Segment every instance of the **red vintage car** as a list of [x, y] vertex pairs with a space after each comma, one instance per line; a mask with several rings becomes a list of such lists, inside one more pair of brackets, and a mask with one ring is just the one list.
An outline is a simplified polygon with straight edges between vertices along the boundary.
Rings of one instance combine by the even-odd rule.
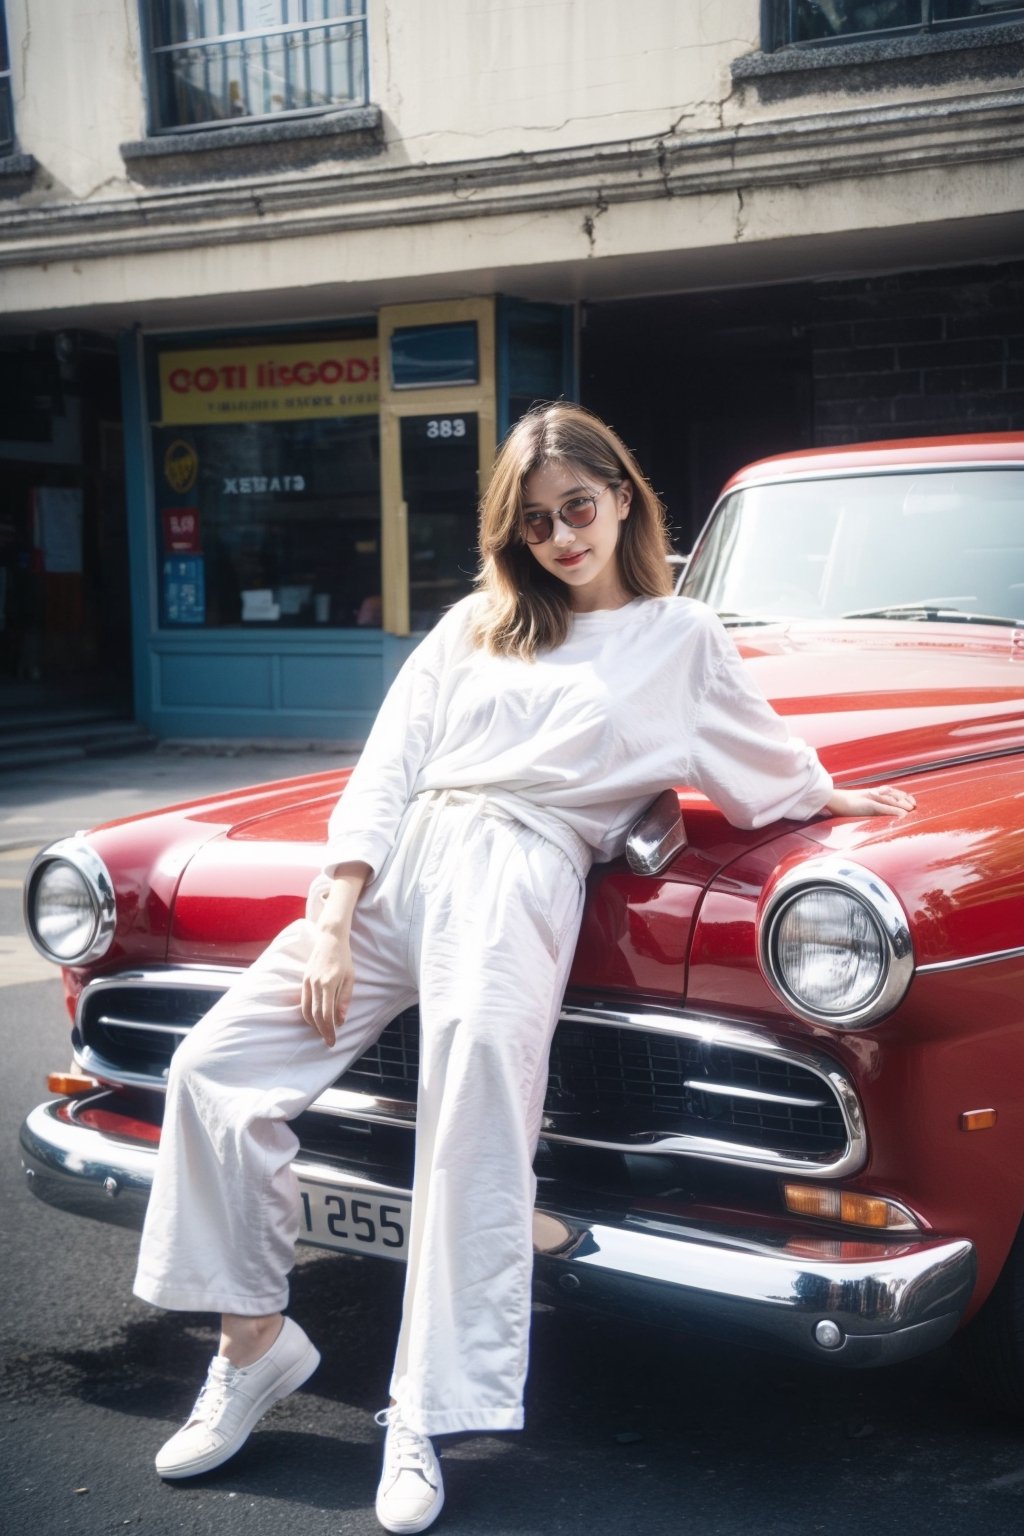
[[[1024, 1408], [1024, 485], [1024, 437], [999, 435], [800, 453], [751, 465], [728, 484], [690, 559], [683, 591], [718, 608], [762, 689], [844, 785], [897, 781], [916, 795], [917, 810], [904, 818], [830, 820], [737, 831], [697, 793], [680, 785], [634, 830], [629, 859], [595, 868], [568, 994], [554, 1043], [538, 1171], [536, 1284], [549, 1299], [663, 1320], [855, 1367], [902, 1360], [958, 1334], [989, 1399]], [[26, 920], [37, 947], [63, 968], [79, 1082], [30, 1113], [21, 1135], [32, 1191], [67, 1210], [125, 1224], [139, 1222], [151, 1179], [167, 1065], [179, 1040], [274, 933], [300, 913], [321, 858], [328, 814], [347, 777], [342, 771], [275, 783], [104, 826], [41, 852], [26, 881]], [[417, 1070], [417, 1016], [412, 1008], [301, 1118], [299, 1172], [305, 1240], [324, 1247], [401, 1259], [406, 1242]]]

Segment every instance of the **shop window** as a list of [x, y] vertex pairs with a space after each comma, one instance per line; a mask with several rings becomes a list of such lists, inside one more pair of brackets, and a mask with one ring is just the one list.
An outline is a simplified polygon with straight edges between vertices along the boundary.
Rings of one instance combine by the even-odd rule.
[[985, 25], [1024, 18], [1024, 4], [1019, 0], [767, 0], [765, 7], [766, 48], [775, 48], [788, 44], [821, 44]]
[[10, 61], [8, 49], [5, 17], [3, 4], [0, 0], [0, 155], [8, 155], [13, 151], [14, 140]]
[[151, 129], [155, 133], [304, 114], [366, 103], [366, 24], [364, 0], [142, 0], [145, 37], [147, 41]]
[[421, 326], [398, 327], [391, 334], [390, 351], [391, 385], [393, 389], [410, 389], [458, 384], [476, 384], [479, 380], [479, 355], [477, 326], [475, 321]]
[[163, 345], [151, 361], [150, 396], [159, 405], [153, 427], [153, 471], [161, 626], [221, 628], [380, 627], [381, 585], [377, 345], [375, 337], [349, 334], [329, 340], [283, 340], [193, 348]]

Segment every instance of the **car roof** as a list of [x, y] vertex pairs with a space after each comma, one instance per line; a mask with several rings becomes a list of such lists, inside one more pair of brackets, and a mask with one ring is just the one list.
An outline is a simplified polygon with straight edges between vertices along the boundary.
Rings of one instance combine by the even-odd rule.
[[887, 469], [941, 468], [946, 465], [977, 465], [1024, 462], [1024, 433], [1014, 432], [891, 440], [803, 450], [758, 460], [742, 468], [730, 478], [723, 490], [728, 491], [741, 486], [811, 474], [856, 473]]

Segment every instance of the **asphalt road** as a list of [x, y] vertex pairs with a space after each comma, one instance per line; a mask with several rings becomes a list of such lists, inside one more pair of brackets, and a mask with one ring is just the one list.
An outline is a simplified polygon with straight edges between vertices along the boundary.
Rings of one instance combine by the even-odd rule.
[[[163, 1485], [152, 1470], [152, 1453], [187, 1413], [215, 1339], [209, 1319], [162, 1315], [131, 1298], [134, 1235], [65, 1216], [38, 1203], [23, 1187], [15, 1138], [22, 1115], [44, 1095], [44, 1073], [68, 1061], [67, 1032], [59, 981], [20, 941], [20, 883], [32, 849], [0, 852], [0, 1106], [6, 1151], [0, 1159], [0, 1529], [6, 1536], [128, 1532], [230, 1536], [368, 1536], [379, 1531], [372, 1510], [380, 1443], [371, 1413], [384, 1402], [402, 1278], [398, 1267], [300, 1250], [291, 1310], [320, 1345], [325, 1361], [306, 1389], [272, 1410], [234, 1462], [189, 1484]], [[885, 1373], [846, 1374], [664, 1334], [645, 1326], [539, 1311], [535, 1318], [526, 1431], [520, 1435], [447, 1437], [441, 1444], [449, 1501], [436, 1529], [461, 1536], [617, 1536], [636, 1527], [664, 1536], [863, 1536], [1018, 1533], [1024, 1520], [1024, 1427], [990, 1414], [960, 1388], [949, 1349]], [[66, 829], [53, 776], [19, 792], [14, 811], [42, 842]], [[0, 834], [13, 801], [0, 782]]]

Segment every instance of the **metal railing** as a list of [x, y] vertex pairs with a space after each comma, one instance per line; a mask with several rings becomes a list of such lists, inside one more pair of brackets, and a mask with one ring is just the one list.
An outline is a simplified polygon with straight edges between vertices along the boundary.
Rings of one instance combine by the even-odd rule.
[[157, 133], [197, 127], [212, 127], [326, 111], [344, 106], [365, 104], [367, 92], [365, 0], [144, 0], [147, 24], [152, 130]]

